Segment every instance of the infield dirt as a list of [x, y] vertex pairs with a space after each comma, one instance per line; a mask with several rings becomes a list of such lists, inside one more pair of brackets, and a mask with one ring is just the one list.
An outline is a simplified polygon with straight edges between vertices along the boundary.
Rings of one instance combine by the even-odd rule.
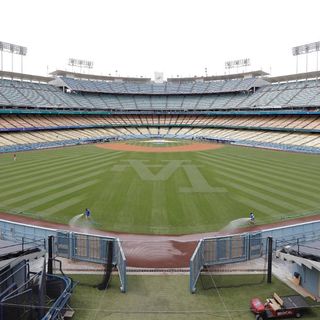
[[155, 152], [161, 153], [162, 152], [184, 152], [201, 151], [224, 148], [222, 144], [212, 143], [204, 143], [194, 142], [186, 145], [182, 145], [176, 146], [175, 145], [169, 146], [158, 146], [154, 147], [150, 146], [145, 146], [129, 144], [122, 142], [115, 143], [110, 143], [96, 144], [96, 146], [100, 148], [121, 151], [142, 152], [146, 152], [150, 153]]

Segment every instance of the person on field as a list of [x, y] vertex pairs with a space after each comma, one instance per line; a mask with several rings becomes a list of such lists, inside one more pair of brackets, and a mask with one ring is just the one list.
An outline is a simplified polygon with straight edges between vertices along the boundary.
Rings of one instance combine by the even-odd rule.
[[13, 160], [16, 161], [16, 154], [13, 155]]
[[253, 225], [255, 222], [255, 217], [253, 212], [251, 212], [249, 216], [250, 217], [250, 221]]
[[91, 213], [89, 209], [87, 208], [86, 207], [85, 214], [86, 219], [88, 219], [91, 215]]

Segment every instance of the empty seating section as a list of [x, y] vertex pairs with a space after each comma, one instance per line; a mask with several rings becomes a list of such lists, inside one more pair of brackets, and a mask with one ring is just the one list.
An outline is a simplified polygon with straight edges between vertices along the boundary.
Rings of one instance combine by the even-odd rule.
[[72, 96], [73, 100], [78, 104], [76, 105], [86, 108], [93, 108], [94, 106], [89, 99], [86, 98], [88, 97], [81, 95], [83, 94], [73, 94]]
[[197, 94], [202, 93], [206, 93], [206, 91], [209, 85], [209, 83], [206, 85], [205, 85], [201, 82], [195, 82], [191, 90], [191, 92]]
[[65, 101], [58, 97], [61, 92], [61, 90], [53, 86], [45, 84], [41, 84], [21, 81], [16, 81], [0, 79], [0, 105], [28, 106], [39, 107], [53, 106], [57, 106], [65, 104]]
[[285, 106], [292, 107], [298, 107], [318, 105], [314, 102], [318, 102], [317, 97], [319, 96], [320, 90], [320, 85], [319, 81], [312, 80], [310, 81], [304, 81], [288, 83], [284, 83], [269, 85], [257, 90], [257, 92], [253, 94], [247, 99], [244, 100], [241, 104], [242, 107], [247, 106], [253, 107], [266, 106], [274, 106], [281, 107]]
[[229, 92], [235, 90], [238, 86], [243, 80], [239, 79], [236, 80], [226, 81], [225, 82], [221, 89], [224, 91]]
[[183, 107], [189, 110], [192, 109], [196, 109], [200, 98], [199, 96], [191, 96], [189, 97], [185, 96], [183, 100]]
[[314, 115], [305, 116], [301, 115], [293, 115], [247, 116], [223, 116], [183, 115], [87, 115], [30, 115], [26, 114], [15, 115], [9, 114], [0, 116], [0, 131], [12, 131], [48, 129], [65, 128], [105, 127], [109, 127], [113, 126], [117, 127], [121, 126], [125, 127], [144, 126], [182, 126], [205, 127], [234, 128], [240, 129], [243, 128], [252, 129], [257, 128], [267, 130], [297, 131], [320, 132], [320, 116]]
[[101, 95], [102, 100], [103, 100], [107, 107], [107, 108], [112, 109], [120, 109], [122, 105], [117, 97], [117, 95]]
[[[320, 148], [320, 115], [303, 112], [306, 106], [312, 111], [320, 110], [320, 82], [316, 80], [271, 84], [261, 79], [254, 78], [211, 81], [189, 81], [156, 83], [150, 82], [96, 81], [61, 78], [59, 87], [50, 84], [0, 79], [0, 105], [1, 109], [0, 120], [0, 148], [25, 148], [48, 147], [109, 139], [162, 136], [233, 141], [237, 143], [273, 147], [281, 146], [285, 148], [292, 146], [299, 148]], [[262, 113], [260, 108], [291, 108], [301, 108], [294, 114]], [[35, 113], [27, 113], [26, 109], [36, 108]], [[259, 115], [248, 112], [259, 108]], [[23, 109], [22, 114], [17, 110], [11, 113], [12, 109]], [[51, 113], [45, 114], [44, 109], [50, 109]], [[238, 114], [241, 109], [247, 113]], [[161, 113], [152, 111], [167, 111]], [[76, 113], [70, 109], [77, 109]]]
[[103, 109], [107, 108], [107, 104], [106, 103], [103, 99], [100, 94], [85, 94], [85, 96], [89, 102], [90, 102], [93, 107], [99, 109]]
[[257, 78], [208, 81], [192, 81], [170, 82], [158, 83], [148, 82], [140, 83], [132, 81], [128, 82], [120, 81], [100, 81], [76, 79], [65, 77], [61, 77], [60, 79], [66, 87], [73, 91], [96, 92], [112, 94], [110, 93], [129, 94], [160, 94], [164, 95], [173, 94], [193, 94], [216, 93], [230, 92], [243, 91], [247, 91], [251, 88], [257, 86], [257, 83], [262, 83]]
[[151, 102], [151, 108], [154, 109], [165, 109], [167, 106], [167, 102], [165, 97], [159, 96], [150, 96]]
[[318, 89], [316, 88], [305, 88], [305, 89], [300, 91], [297, 95], [294, 96], [290, 102], [290, 105], [300, 107], [298, 106], [303, 106], [308, 105], [311, 100], [318, 94]]
[[26, 98], [16, 89], [10, 86], [6, 86], [1, 85], [0, 88], [0, 94], [4, 97], [5, 97], [8, 102], [4, 104], [8, 104], [9, 101], [9, 105], [23, 105], [21, 106], [27, 105], [25, 106], [30, 105], [30, 101]]
[[167, 108], [170, 109], [180, 109], [180, 111], [183, 107], [183, 96], [167, 96]]
[[[320, 117], [297, 116], [285, 117], [277, 116], [263, 117], [259, 120], [261, 125], [260, 130], [255, 129], [257, 117], [224, 117], [218, 116], [214, 117], [171, 115], [161, 116], [157, 115], [128, 117], [123, 115], [113, 116], [76, 116], [72, 115], [58, 116], [45, 116], [39, 115], [33, 116], [9, 115], [0, 117], [1, 129], [16, 128], [20, 127], [27, 128], [34, 126], [46, 126], [53, 128], [49, 130], [19, 131], [0, 132], [0, 151], [13, 151], [92, 142], [110, 139], [124, 139], [148, 137], [159, 137], [205, 139], [223, 141], [240, 144], [276, 148], [281, 148], [289, 150], [300, 150], [310, 152], [320, 152], [320, 133], [302, 132], [265, 130], [263, 126], [283, 127], [304, 127], [311, 126], [320, 129]], [[93, 125], [100, 125], [97, 127], [90, 127]], [[74, 128], [65, 129], [69, 126]], [[60, 130], [55, 129], [60, 126]]]
[[136, 106], [137, 104], [137, 109], [151, 109], [151, 100], [150, 96], [135, 96], [134, 98]]
[[[71, 92], [67, 92], [58, 87], [46, 84], [0, 79], [0, 106], [12, 106], [60, 108], [130, 110], [165, 110], [169, 109], [199, 110], [250, 109], [261, 107], [318, 107], [320, 103], [320, 82], [315, 80], [294, 82], [290, 83], [270, 84], [263, 80], [254, 78], [213, 81], [195, 81], [176, 83], [170, 82], [160, 83], [148, 83], [110, 82], [83, 80], [67, 78], [62, 78], [66, 85], [70, 88]], [[258, 83], [262, 87], [255, 87]]]
[[265, 106], [269, 104], [275, 97], [279, 95], [280, 91], [270, 91], [261, 96], [258, 100], [255, 101], [254, 106]]
[[136, 109], [136, 104], [133, 96], [123, 96], [119, 95], [118, 98], [120, 103], [123, 107], [125, 109]]
[[166, 92], [169, 94], [177, 94], [175, 93], [179, 92], [180, 83], [170, 83], [170, 86], [168, 83], [166, 86]]
[[200, 132], [201, 138], [207, 138], [211, 139], [232, 141], [245, 144], [245, 143], [255, 145], [269, 145], [298, 146], [311, 147], [320, 148], [320, 139], [319, 135], [307, 134], [286, 133], [282, 132], [275, 132], [253, 131], [232, 130], [228, 129], [221, 130], [217, 129], [212, 129], [202, 132]]
[[230, 101], [233, 96], [225, 94], [226, 95], [220, 95], [216, 98], [211, 106], [214, 109], [223, 109], [226, 104]]
[[125, 87], [127, 93], [130, 94], [136, 94], [140, 93], [140, 88], [138, 84], [134, 83], [132, 83], [128, 84], [124, 83], [124, 87]]
[[152, 89], [152, 93], [155, 94], [165, 94], [166, 92], [166, 82], [165, 84], [161, 84], [155, 83], [154, 85], [153, 83]]
[[198, 104], [196, 109], [199, 110], [204, 110], [211, 109], [211, 107], [214, 102], [217, 98], [218, 97], [207, 96], [208, 95], [204, 95], [200, 97]]
[[225, 109], [232, 109], [239, 108], [239, 106], [244, 100], [248, 98], [248, 95], [246, 94], [239, 94], [235, 95], [232, 95], [230, 99], [224, 106]]
[[[76, 95], [72, 94], [74, 95], [67, 94], [61, 91], [58, 91], [55, 93], [61, 101], [63, 101], [62, 105], [66, 105], [72, 108], [78, 108], [82, 106], [78, 103], [77, 102], [74, 97]], [[86, 107], [84, 106], [83, 106], [84, 108]]]

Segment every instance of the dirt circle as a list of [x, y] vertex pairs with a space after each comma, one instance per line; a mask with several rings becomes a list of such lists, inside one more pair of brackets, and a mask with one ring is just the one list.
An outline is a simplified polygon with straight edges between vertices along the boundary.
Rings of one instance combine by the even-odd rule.
[[119, 151], [142, 152], [152, 153], [175, 152], [186, 152], [201, 151], [224, 148], [222, 144], [212, 143], [192, 142], [189, 144], [180, 145], [164, 146], [158, 146], [154, 147], [152, 146], [148, 146], [129, 144], [125, 142], [114, 142], [110, 143], [106, 143], [94, 144], [100, 148], [107, 149]]

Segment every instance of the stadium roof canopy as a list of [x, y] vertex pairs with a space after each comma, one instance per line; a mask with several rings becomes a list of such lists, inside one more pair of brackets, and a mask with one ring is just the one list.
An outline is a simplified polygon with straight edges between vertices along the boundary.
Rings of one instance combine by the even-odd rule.
[[53, 78], [52, 77], [48, 77], [35, 75], [20, 73], [16, 72], [4, 71], [0, 71], [0, 78], [10, 79], [14, 80], [24, 80], [36, 82], [43, 82], [47, 83], [53, 80]]
[[288, 75], [279, 76], [271, 77], [265, 77], [264, 79], [272, 83], [279, 82], [285, 82], [301, 80], [314, 79], [320, 78], [320, 71], [312, 71], [310, 72], [300, 73]]
[[168, 78], [167, 81], [170, 82], [180, 82], [201, 81], [205, 81], [222, 80], [241, 79], [245, 78], [260, 77], [269, 75], [269, 74], [261, 70], [257, 70], [255, 71], [246, 72], [242, 73], [230, 74], [211, 76], [206, 76], [196, 77], [198, 76], [192, 77], [186, 77]]
[[52, 76], [59, 77], [68, 77], [72, 78], [90, 80], [111, 81], [119, 81], [134, 82], [138, 82], [143, 83], [151, 81], [151, 78], [137, 77], [116, 77], [112, 76], [96, 75], [87, 74], [74, 72], [59, 70], [57, 70], [50, 73]]

